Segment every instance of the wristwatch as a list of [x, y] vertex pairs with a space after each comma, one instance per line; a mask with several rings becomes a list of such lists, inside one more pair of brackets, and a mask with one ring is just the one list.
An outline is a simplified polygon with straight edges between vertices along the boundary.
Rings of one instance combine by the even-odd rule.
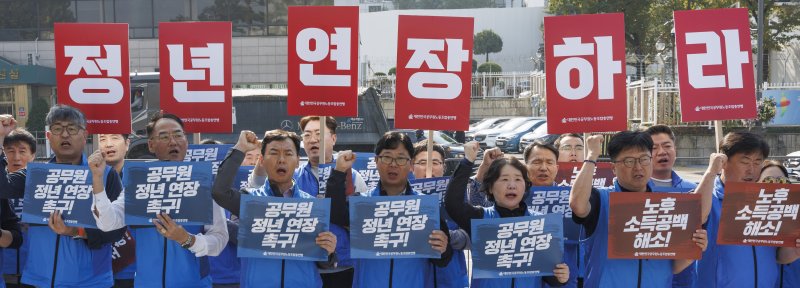
[[181, 244], [181, 247], [187, 249], [188, 249], [193, 245], [195, 240], [195, 236], [193, 234], [189, 234], [189, 238], [187, 238], [187, 240]]

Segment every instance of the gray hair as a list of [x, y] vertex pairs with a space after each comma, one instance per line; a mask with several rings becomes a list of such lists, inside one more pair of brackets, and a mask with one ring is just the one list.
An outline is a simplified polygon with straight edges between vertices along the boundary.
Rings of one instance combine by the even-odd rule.
[[62, 121], [71, 122], [83, 128], [86, 128], [86, 119], [84, 115], [81, 111], [76, 108], [66, 105], [61, 104], [57, 104], [50, 109], [46, 117], [46, 125], [50, 126], [58, 121]]

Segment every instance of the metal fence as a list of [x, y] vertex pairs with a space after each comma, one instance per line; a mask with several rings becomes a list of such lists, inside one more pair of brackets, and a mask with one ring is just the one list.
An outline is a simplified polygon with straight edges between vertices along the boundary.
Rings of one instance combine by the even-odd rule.
[[[529, 97], [539, 95], [544, 95], [544, 80], [543, 73], [539, 72], [505, 72], [501, 73], [477, 73], [472, 75], [470, 84], [471, 98], [475, 99], [496, 98], [510, 98]], [[379, 90], [381, 94], [381, 98], [392, 99], [395, 97], [396, 86], [396, 79], [395, 75], [389, 75], [387, 76], [373, 76], [367, 80], [367, 85], [375, 88]]]

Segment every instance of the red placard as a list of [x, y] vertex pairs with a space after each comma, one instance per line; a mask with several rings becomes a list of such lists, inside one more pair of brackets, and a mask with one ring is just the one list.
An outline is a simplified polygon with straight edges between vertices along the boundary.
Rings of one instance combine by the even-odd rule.
[[545, 32], [547, 107], [548, 133], [553, 134], [617, 131], [627, 130], [627, 106], [626, 89], [624, 15], [620, 13], [545, 17], [544, 22]]
[[749, 16], [747, 8], [735, 8], [731, 9], [722, 9], [679, 11], [674, 11], [676, 45], [682, 122], [736, 119], [751, 119], [756, 117], [756, 106], [753, 64], [751, 54]]
[[232, 31], [230, 22], [161, 22], [159, 26], [160, 98], [162, 111], [179, 116], [183, 121], [187, 132], [232, 133], [231, 44]]
[[77, 108], [85, 114], [87, 122], [87, 132], [92, 133], [127, 134], [131, 133], [130, 82], [129, 69], [128, 36], [128, 23], [93, 24], [56, 23], [54, 28], [55, 34], [55, 52], [58, 102]]
[[468, 131], [470, 108], [472, 51], [473, 43], [473, 18], [399, 15], [398, 33], [395, 124], [395, 128]]
[[701, 228], [701, 206], [699, 194], [647, 193], [638, 192], [612, 192], [610, 196], [608, 234], [608, 258], [613, 259], [700, 259], [702, 252], [692, 239], [692, 235], [696, 230]]
[[290, 6], [288, 10], [288, 91], [288, 115], [299, 115], [344, 116], [353, 117], [358, 115], [358, 92], [357, 88], [358, 56], [358, 38], [359, 8], [355, 6]]
[[[555, 179], [556, 186], [573, 186], [574, 182], [582, 168], [584, 163], [578, 162], [558, 162], [558, 172]], [[596, 162], [592, 185], [592, 186], [598, 188], [609, 187], [614, 186], [613, 181], [615, 176], [610, 162]]]
[[800, 221], [798, 221], [798, 207], [800, 207], [800, 185], [792, 184], [736, 183], [726, 183], [724, 200], [722, 206], [718, 235], [716, 240], [718, 244], [795, 247], [795, 239], [800, 238]]

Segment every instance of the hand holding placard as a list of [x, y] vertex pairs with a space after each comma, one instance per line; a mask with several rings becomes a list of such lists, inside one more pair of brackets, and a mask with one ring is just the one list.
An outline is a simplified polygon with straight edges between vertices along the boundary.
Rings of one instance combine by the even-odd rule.
[[317, 245], [318, 245], [325, 250], [328, 254], [329, 255], [333, 253], [334, 253], [337, 241], [336, 237], [333, 233], [329, 232], [326, 231], [319, 234], [315, 240]]
[[446, 248], [448, 244], [448, 239], [446, 235], [443, 231], [439, 230], [434, 230], [430, 235], [429, 241], [428, 241], [432, 248], [442, 254], [446, 251]]

